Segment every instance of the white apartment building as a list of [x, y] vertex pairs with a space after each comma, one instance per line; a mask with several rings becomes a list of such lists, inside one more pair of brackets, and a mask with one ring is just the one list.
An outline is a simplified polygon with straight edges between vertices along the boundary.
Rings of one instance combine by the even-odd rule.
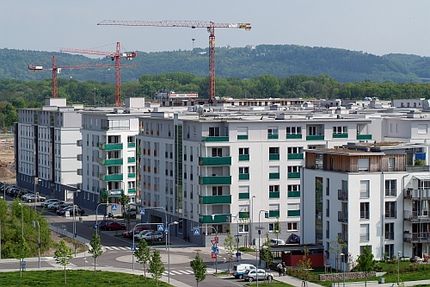
[[[140, 118], [140, 132], [137, 138], [140, 154], [139, 164], [142, 205], [148, 208], [147, 215], [153, 220], [164, 221], [164, 212], [162, 208], [166, 209], [171, 220], [182, 219], [175, 232], [179, 236], [190, 241], [203, 244], [209, 240], [203, 234], [214, 233], [214, 229], [223, 234], [229, 231], [240, 236], [241, 245], [255, 243], [258, 238], [256, 230], [260, 220], [263, 228], [262, 239], [266, 233], [271, 237], [286, 239], [293, 233], [300, 234], [300, 216], [301, 172], [303, 164], [303, 150], [309, 148], [341, 146], [349, 142], [367, 141], [373, 139], [366, 129], [371, 120], [350, 117], [344, 118], [329, 115], [297, 116], [235, 114], [231, 112], [218, 116], [192, 113], [186, 114], [153, 113], [149, 116]], [[193, 236], [193, 227], [201, 227], [202, 236]], [[161, 209], [152, 210], [155, 206]]]
[[[428, 190], [430, 183], [428, 160], [428, 146], [421, 144], [369, 144], [351, 145], [344, 148], [312, 150], [306, 151], [306, 163], [303, 174], [302, 210], [307, 210], [302, 215], [302, 244], [313, 243], [320, 244], [325, 248], [326, 263], [337, 269], [351, 268], [365, 246], [370, 246], [375, 259], [380, 259], [401, 256], [407, 257], [418, 256], [422, 257], [430, 252], [430, 227], [429, 204], [430, 194]], [[341, 252], [346, 255], [340, 257]]]
[[45, 105], [40, 109], [21, 109], [19, 112], [19, 120], [16, 126], [15, 133], [15, 138], [17, 181], [17, 185], [23, 188], [40, 192], [61, 199], [68, 199], [72, 196], [68, 190], [68, 186], [76, 187], [77, 184], [81, 182], [81, 176], [76, 173], [76, 170], [80, 168], [81, 164], [77, 159], [77, 155], [80, 154], [80, 147], [77, 146], [76, 141], [80, 136], [81, 116], [78, 109], [66, 105], [66, 99], [48, 99]]

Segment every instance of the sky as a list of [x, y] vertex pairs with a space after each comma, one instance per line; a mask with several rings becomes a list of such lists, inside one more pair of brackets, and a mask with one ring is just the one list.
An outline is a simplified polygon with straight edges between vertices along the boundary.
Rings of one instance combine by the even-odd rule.
[[249, 32], [237, 29], [220, 29], [216, 31], [216, 46], [243, 47], [247, 45], [274, 44], [290, 44], [308, 46], [341, 48], [381, 55], [391, 53], [403, 53], [430, 56], [430, 0], [424, 0], [230, 0], [79, 0], [2, 0], [0, 23], [0, 48], [49, 51], [58, 51], [62, 48], [81, 48], [108, 51], [114, 51], [115, 42], [120, 40], [123, 50], [152, 52], [156, 51], [189, 50], [195, 47], [206, 48], [208, 44], [208, 32], [204, 29], [141, 27], [96, 26], [98, 22], [106, 19], [115, 20], [198, 20], [231, 23], [250, 22], [253, 28]]

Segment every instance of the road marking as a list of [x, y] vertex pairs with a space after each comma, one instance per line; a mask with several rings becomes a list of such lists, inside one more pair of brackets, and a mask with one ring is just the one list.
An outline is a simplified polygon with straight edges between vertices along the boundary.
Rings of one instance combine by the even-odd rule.
[[[193, 273], [193, 271], [191, 270], [171, 270], [170, 273], [171, 276], [178, 275], [192, 275]], [[164, 276], [168, 276], [168, 271], [165, 271], [161, 274]]]
[[104, 246], [105, 249], [109, 251], [130, 251], [130, 248], [122, 246]]

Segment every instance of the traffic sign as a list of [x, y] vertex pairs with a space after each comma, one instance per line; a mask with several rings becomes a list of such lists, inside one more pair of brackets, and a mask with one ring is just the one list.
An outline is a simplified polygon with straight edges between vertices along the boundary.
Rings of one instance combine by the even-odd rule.
[[217, 258], [217, 254], [215, 253], [211, 253], [211, 257], [212, 259], [216, 259]]
[[194, 228], [193, 233], [194, 236], [199, 236], [200, 234], [200, 229], [198, 228]]
[[214, 244], [211, 248], [211, 252], [217, 254], [219, 254], [219, 248], [215, 245]]
[[145, 210], [146, 209], [142, 208], [140, 210], [140, 215], [143, 216], [145, 215]]
[[96, 223], [93, 228], [96, 229], [97, 229], [98, 225]]
[[117, 205], [116, 204], [112, 204], [111, 209], [113, 210], [111, 211], [116, 211], [117, 209]]
[[164, 232], [164, 225], [162, 224], [158, 224], [157, 226], [157, 230], [162, 232], [163, 230]]

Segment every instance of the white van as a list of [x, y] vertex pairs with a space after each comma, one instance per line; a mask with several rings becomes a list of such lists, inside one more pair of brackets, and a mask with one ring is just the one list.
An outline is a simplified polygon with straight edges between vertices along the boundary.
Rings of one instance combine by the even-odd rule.
[[287, 243], [284, 240], [280, 239], [273, 238], [271, 239], [270, 240], [270, 244], [273, 246], [281, 245], [285, 245]]
[[233, 274], [236, 279], [243, 279], [245, 275], [246, 272], [253, 269], [257, 269], [256, 268], [254, 265], [250, 264], [240, 264], [234, 266], [234, 270]]

